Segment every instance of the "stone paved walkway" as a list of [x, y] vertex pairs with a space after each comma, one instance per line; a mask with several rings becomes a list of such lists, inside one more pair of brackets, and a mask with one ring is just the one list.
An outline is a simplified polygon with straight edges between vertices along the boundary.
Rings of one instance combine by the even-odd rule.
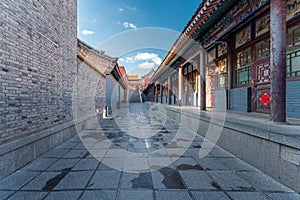
[[89, 128], [78, 135], [46, 153], [20, 170], [0, 181], [0, 199], [14, 199], [18, 200], [27, 199], [98, 199], [102, 200], [109, 199], [142, 200], [153, 199], [159, 200], [174, 199], [186, 200], [193, 199], [197, 200], [230, 199], [242, 200], [247, 199], [255, 200], [266, 199], [300, 199], [300, 195], [279, 183], [217, 146], [212, 149], [207, 149], [208, 155], [203, 158], [199, 158], [199, 152], [204, 140], [176, 122], [167, 118], [164, 113], [160, 113], [154, 108], [150, 108], [145, 104], [131, 104], [129, 109], [124, 108], [114, 113], [114, 117], [102, 120], [98, 123], [94, 122]]

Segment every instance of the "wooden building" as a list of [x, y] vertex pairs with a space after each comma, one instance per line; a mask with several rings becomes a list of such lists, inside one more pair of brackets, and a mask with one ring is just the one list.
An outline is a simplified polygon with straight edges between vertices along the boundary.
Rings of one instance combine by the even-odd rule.
[[285, 121], [286, 117], [300, 118], [300, 95], [299, 91], [300, 85], [300, 0], [205, 0], [198, 8], [152, 78], [151, 83], [144, 91], [149, 100], [164, 103], [181, 105], [198, 106], [204, 110], [208, 107], [246, 112], [257, 112], [270, 113], [272, 120], [277, 121]]

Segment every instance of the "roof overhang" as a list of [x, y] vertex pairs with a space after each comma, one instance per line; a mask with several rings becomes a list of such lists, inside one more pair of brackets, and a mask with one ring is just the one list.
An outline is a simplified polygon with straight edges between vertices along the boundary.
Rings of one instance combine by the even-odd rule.
[[[164, 73], [167, 69], [171, 67], [175, 68], [179, 66], [184, 60], [182, 58], [191, 47], [197, 43], [199, 46], [203, 44], [202, 38], [206, 32], [210, 30], [217, 22], [223, 18], [223, 16], [240, 0], [207, 0], [200, 5], [187, 25], [182, 33], [176, 41], [159, 67], [151, 79], [151, 82], [156, 82]], [[177, 64], [176, 67], [172, 65]]]

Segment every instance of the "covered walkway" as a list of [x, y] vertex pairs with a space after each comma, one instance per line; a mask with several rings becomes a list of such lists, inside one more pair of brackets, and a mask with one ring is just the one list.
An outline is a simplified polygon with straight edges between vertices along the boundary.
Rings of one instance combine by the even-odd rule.
[[[160, 111], [154, 104], [130, 104], [128, 108], [122, 108], [113, 113], [113, 117], [96, 121], [78, 135], [51, 150], [18, 171], [0, 181], [0, 199], [126, 199], [193, 199], [197, 200], [202, 199], [258, 199], [300, 199], [300, 195], [271, 178], [218, 146], [215, 146], [211, 149], [204, 149], [204, 138], [170, 118], [165, 113]], [[200, 149], [208, 154], [203, 157], [199, 153]]]

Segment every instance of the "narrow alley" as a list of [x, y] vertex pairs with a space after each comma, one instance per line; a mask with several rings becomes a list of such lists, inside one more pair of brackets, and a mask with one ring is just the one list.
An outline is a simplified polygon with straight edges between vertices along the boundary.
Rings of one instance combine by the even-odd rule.
[[257, 199], [300, 199], [299, 195], [253, 167], [247, 164], [228, 152], [215, 145], [204, 158], [199, 158], [199, 152], [204, 141], [203, 137], [194, 133], [190, 130], [171, 119], [148, 104], [134, 103], [128, 107], [120, 109], [110, 117], [99, 121], [69, 140], [56, 147], [16, 172], [0, 181], [0, 193], [1, 199], [80, 199], [138, 199], [154, 199], [158, 200], [173, 199], [191, 200], [208, 199]]

